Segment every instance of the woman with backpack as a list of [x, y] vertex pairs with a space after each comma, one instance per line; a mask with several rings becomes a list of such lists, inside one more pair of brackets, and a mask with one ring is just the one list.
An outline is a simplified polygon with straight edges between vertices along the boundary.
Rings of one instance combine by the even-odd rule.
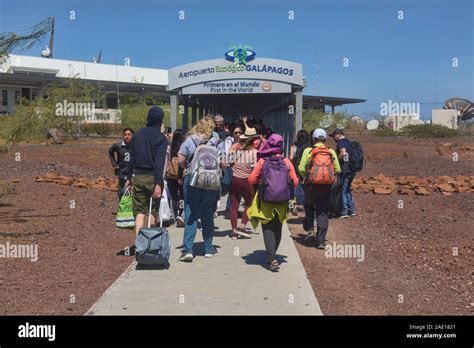
[[[210, 258], [216, 255], [216, 251], [212, 244], [214, 229], [214, 222], [213, 218], [216, 201], [219, 197], [220, 183], [220, 168], [219, 157], [216, 146], [217, 142], [211, 139], [215, 124], [211, 116], [206, 116], [198, 121], [188, 134], [182, 144], [178, 153], [178, 159], [179, 165], [184, 169], [183, 185], [185, 208], [184, 207], [185, 219], [185, 228], [183, 240], [183, 250], [180, 261], [188, 262], [192, 262], [194, 257], [193, 252], [193, 246], [197, 228], [197, 222], [199, 218], [201, 222], [205, 251], [205, 257]], [[212, 168], [202, 168], [203, 163], [205, 165], [212, 165]], [[202, 180], [201, 174], [204, 173], [207, 180]], [[209, 183], [213, 185], [212, 187], [204, 186]]]
[[182, 216], [183, 209], [180, 203], [183, 199], [183, 168], [180, 167], [178, 163], [178, 153], [184, 138], [184, 133], [182, 129], [177, 129], [173, 132], [171, 143], [169, 147], [169, 153], [168, 157], [169, 159], [166, 174], [166, 180], [171, 197], [173, 213], [175, 217], [176, 227], [184, 227], [184, 220]]
[[251, 185], [258, 185], [258, 191], [248, 211], [248, 215], [254, 228], [261, 221], [265, 246], [271, 271], [276, 273], [280, 266], [276, 256], [276, 252], [281, 240], [282, 226], [286, 221], [288, 210], [288, 203], [292, 196], [292, 191], [298, 184], [298, 179], [294, 167], [289, 159], [283, 157], [283, 137], [275, 133], [270, 136], [265, 144], [257, 154], [258, 160], [248, 180]]
[[[232, 169], [232, 183], [230, 191], [231, 205], [231, 210], [230, 217], [232, 229], [231, 238], [236, 239], [240, 237], [251, 238], [245, 229], [248, 221], [247, 210], [251, 203], [254, 194], [253, 190], [253, 186], [249, 184], [248, 179], [255, 165], [257, 158], [257, 149], [252, 146], [255, 139], [258, 136], [254, 128], [246, 128], [244, 135], [240, 136], [239, 141], [231, 146], [228, 153], [229, 163]], [[238, 227], [238, 209], [242, 198], [244, 199], [246, 207], [242, 216], [241, 224]]]

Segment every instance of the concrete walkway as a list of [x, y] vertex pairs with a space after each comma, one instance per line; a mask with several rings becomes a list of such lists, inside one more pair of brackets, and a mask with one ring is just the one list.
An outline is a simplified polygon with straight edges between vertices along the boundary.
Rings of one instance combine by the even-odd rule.
[[[273, 273], [265, 268], [266, 256], [260, 225], [251, 239], [232, 240], [228, 235], [230, 231], [230, 221], [220, 216], [215, 219], [216, 229], [213, 243], [218, 251], [218, 256], [210, 259], [205, 258], [201, 232], [198, 230], [195, 245], [195, 257], [192, 263], [179, 262], [180, 251], [177, 247], [182, 244], [183, 228], [169, 227], [172, 246], [170, 262], [171, 266], [168, 270], [135, 270], [136, 262], [132, 263], [128, 268], [89, 310], [85, 315], [322, 315], [321, 311], [286, 225], [283, 228], [282, 240], [278, 252], [282, 264], [279, 273]], [[225, 202], [221, 202], [221, 206], [225, 206]]]

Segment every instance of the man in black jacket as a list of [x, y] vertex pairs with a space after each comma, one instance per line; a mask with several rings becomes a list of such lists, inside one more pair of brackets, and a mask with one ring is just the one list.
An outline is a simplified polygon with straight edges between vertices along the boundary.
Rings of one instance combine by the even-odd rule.
[[335, 128], [329, 136], [334, 138], [336, 144], [336, 149], [341, 166], [341, 172], [339, 175], [339, 180], [342, 185], [342, 209], [340, 218], [347, 218], [350, 216], [356, 216], [355, 204], [354, 204], [351, 191], [352, 182], [356, 174], [356, 172], [351, 169], [349, 164], [350, 158], [354, 155], [351, 143], [349, 139], [345, 137], [343, 129]]
[[159, 201], [164, 183], [163, 178], [166, 156], [168, 142], [165, 136], [161, 131], [164, 114], [163, 109], [157, 106], [153, 106], [148, 111], [146, 127], [136, 132], [131, 143], [130, 150], [130, 161], [128, 166], [126, 188], [132, 183], [133, 189], [133, 210], [136, 221], [135, 228], [136, 234], [143, 227], [145, 216], [148, 212], [148, 207], [151, 197], [155, 198], [152, 210], [152, 225], [156, 221], [153, 215], [157, 213], [159, 208]]
[[129, 148], [130, 150], [130, 145], [134, 132], [131, 128], [125, 128], [123, 131], [123, 138], [120, 142], [115, 143], [110, 147], [108, 151], [110, 160], [115, 172], [115, 174], [118, 178], [118, 195], [120, 200], [124, 192], [124, 188], [127, 177], [127, 173], [128, 163], [130, 159]]

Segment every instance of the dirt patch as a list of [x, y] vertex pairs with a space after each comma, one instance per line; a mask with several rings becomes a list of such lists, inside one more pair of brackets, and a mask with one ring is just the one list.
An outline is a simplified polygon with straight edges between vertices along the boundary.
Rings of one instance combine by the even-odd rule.
[[[106, 151], [114, 140], [87, 140], [75, 144], [51, 145], [21, 145], [0, 156], [2, 180], [7, 186], [0, 198], [0, 244], [38, 245], [38, 259], [35, 263], [28, 259], [0, 258], [0, 315], [37, 314], [83, 314], [131, 263], [132, 257], [116, 255], [134, 242], [133, 232], [115, 228], [114, 222], [117, 198], [110, 180], [113, 174]], [[289, 220], [290, 229], [311, 283], [325, 314], [473, 314], [472, 284], [474, 275], [474, 232], [472, 226], [474, 207], [473, 193], [449, 191], [448, 186], [454, 190], [455, 184], [446, 180], [432, 185], [449, 185], [433, 188], [439, 193], [428, 195], [398, 195], [354, 194], [359, 216], [345, 220], [331, 220], [327, 244], [363, 244], [365, 251], [365, 260], [326, 258], [324, 251], [302, 245], [301, 218]], [[378, 138], [363, 136], [358, 138], [364, 147], [367, 163], [362, 175], [369, 178], [383, 173], [385, 177], [398, 178], [397, 186], [402, 176], [422, 178], [445, 176], [474, 176], [472, 139], [458, 140], [449, 146], [443, 146], [447, 141]], [[34, 181], [52, 172], [59, 174], [64, 185]], [[79, 182], [82, 176], [92, 189], [69, 186]], [[453, 161], [453, 152], [458, 154], [458, 161]], [[10, 183], [14, 183], [14, 190], [10, 190]], [[404, 207], [399, 208], [401, 199]]]
[[11, 315], [84, 314], [90, 307], [127, 267], [133, 258], [116, 254], [134, 243], [133, 231], [115, 229], [114, 220], [118, 193], [108, 190], [87, 190], [76, 187], [35, 182], [35, 178], [58, 168], [63, 175], [96, 177], [103, 176], [112, 176], [113, 172], [108, 159], [107, 150], [113, 140], [98, 142], [58, 145], [23, 145], [15, 147], [9, 154], [0, 156], [0, 164], [2, 168], [2, 178], [6, 181], [18, 180], [15, 186], [16, 193], [0, 197], [0, 245], [37, 245], [38, 260], [34, 262], [27, 258], [0, 258], [0, 315]]
[[[455, 193], [443, 192], [447, 194], [417, 195], [382, 195], [353, 193], [358, 215], [347, 219], [332, 219], [327, 237], [327, 246], [358, 244], [364, 246], [364, 260], [326, 257], [325, 251], [304, 245], [304, 232], [301, 225], [302, 217], [289, 220], [289, 226], [299, 253], [324, 314], [333, 315], [402, 315], [470, 315], [474, 314], [474, 299], [472, 295], [472, 284], [474, 280], [474, 231], [472, 224], [474, 213], [474, 201], [472, 193]], [[380, 172], [387, 176], [442, 176], [473, 175], [472, 153], [467, 150], [460, 151], [458, 163], [440, 155], [436, 150], [438, 144], [432, 141], [419, 142], [411, 139], [382, 139], [367, 137], [362, 141], [368, 162], [363, 176], [377, 176]], [[458, 145], [465, 149], [466, 143]], [[468, 139], [466, 144], [471, 144], [472, 140]]]

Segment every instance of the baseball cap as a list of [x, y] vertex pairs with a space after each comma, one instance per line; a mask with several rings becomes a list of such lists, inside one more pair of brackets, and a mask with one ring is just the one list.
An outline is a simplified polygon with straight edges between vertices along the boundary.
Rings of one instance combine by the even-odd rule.
[[318, 139], [325, 139], [327, 138], [327, 134], [325, 130], [320, 128], [317, 128], [313, 133], [312, 137]]
[[337, 134], [344, 135], [344, 133], [343, 129], [337, 128], [336, 128], [328, 135], [331, 137], [333, 137]]

